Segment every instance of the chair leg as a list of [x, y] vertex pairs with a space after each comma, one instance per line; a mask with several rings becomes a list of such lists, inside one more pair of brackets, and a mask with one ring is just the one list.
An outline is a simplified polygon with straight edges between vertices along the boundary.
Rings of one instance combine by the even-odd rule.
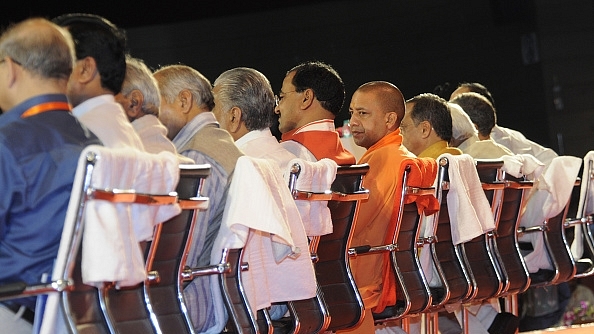
[[408, 333], [410, 332], [410, 319], [406, 317], [405, 317], [401, 319], [401, 327], [403, 330], [404, 331]]
[[513, 294], [508, 296], [504, 299], [505, 303], [505, 311], [509, 312], [517, 316], [518, 316], [519, 309], [518, 302], [518, 298], [517, 294]]
[[433, 312], [429, 313], [425, 313], [423, 314], [425, 327], [425, 333], [430, 334], [438, 334], [438, 312]]
[[469, 331], [468, 313], [468, 309], [463, 305], [462, 304], [461, 311], [461, 326], [464, 334], [470, 334]]

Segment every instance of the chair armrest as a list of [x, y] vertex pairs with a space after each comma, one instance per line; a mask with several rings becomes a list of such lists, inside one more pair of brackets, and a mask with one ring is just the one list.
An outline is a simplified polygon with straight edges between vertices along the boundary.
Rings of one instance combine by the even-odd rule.
[[365, 245], [353, 247], [348, 249], [348, 255], [352, 257], [359, 255], [373, 254], [375, 253], [390, 252], [398, 250], [398, 244], [386, 244], [388, 245], [375, 246]]
[[17, 282], [4, 285], [0, 285], [0, 301], [35, 296], [52, 292], [61, 292], [70, 289], [73, 285], [72, 281], [59, 279], [48, 283], [41, 283], [32, 285], [28, 285], [24, 282]]
[[349, 201], [364, 200], [369, 198], [369, 190], [365, 189], [366, 190], [362, 190], [351, 193], [334, 192], [333, 191], [331, 200], [340, 202], [343, 201]]
[[504, 181], [495, 181], [497, 182], [481, 183], [482, 185], [483, 190], [501, 190], [505, 188], [506, 186], [506, 182]]
[[333, 195], [331, 191], [329, 190], [322, 192], [314, 192], [306, 191], [294, 190], [292, 193], [294, 199], [297, 200], [323, 201], [327, 201], [331, 200]]
[[133, 190], [107, 189], [92, 189], [89, 195], [88, 195], [90, 199], [103, 200], [116, 203], [131, 203], [153, 205], [161, 205], [174, 204], [178, 201], [177, 193], [173, 192], [166, 195], [152, 195], [137, 193]]
[[517, 232], [518, 236], [522, 236], [522, 235], [527, 233], [544, 232], [548, 231], [549, 229], [547, 225], [537, 225], [539, 226], [525, 227], [519, 227], [516, 232]]
[[185, 267], [182, 273], [182, 281], [190, 281], [199, 276], [216, 275], [225, 273], [229, 273], [231, 269], [230, 265], [227, 261], [227, 263], [221, 263], [213, 265], [197, 268], [193, 268]]
[[179, 203], [182, 210], [204, 210], [208, 209], [209, 202], [209, 198], [200, 196], [201, 197], [192, 197], [188, 199], [179, 199], [178, 202]]

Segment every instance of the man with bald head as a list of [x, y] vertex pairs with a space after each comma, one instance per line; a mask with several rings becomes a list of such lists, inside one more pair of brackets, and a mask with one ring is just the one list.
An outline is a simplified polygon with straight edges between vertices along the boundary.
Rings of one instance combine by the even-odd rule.
[[[357, 89], [352, 97], [349, 109], [351, 116], [350, 121], [353, 138], [356, 144], [367, 149], [366, 153], [361, 157], [359, 163], [368, 163], [370, 168], [364, 180], [363, 186], [370, 191], [369, 199], [361, 204], [352, 239], [351, 245], [379, 245], [384, 243], [385, 232], [392, 216], [394, 203], [397, 193], [398, 180], [401, 175], [400, 166], [404, 158], [415, 157], [402, 144], [402, 138], [399, 127], [405, 112], [404, 97], [398, 88], [389, 82], [375, 81], [364, 84]], [[373, 333], [373, 318], [369, 312], [379, 304], [383, 287], [383, 272], [377, 268], [382, 268], [383, 254], [355, 258], [351, 259], [351, 266], [354, 277], [364, 302], [366, 311], [365, 319], [361, 325], [353, 331], [359, 333]]]
[[[51, 274], [57, 252], [79, 155], [86, 145], [101, 143], [95, 136], [83, 128], [72, 115], [66, 95], [67, 85], [74, 63], [73, 42], [68, 32], [44, 19], [30, 19], [10, 27], [0, 38], [0, 108], [5, 112], [0, 119], [0, 184], [3, 194], [0, 200], [0, 285], [16, 282], [40, 283], [43, 274]], [[3, 333], [31, 333], [36, 298], [32, 297], [4, 302], [0, 302], [0, 321]]]

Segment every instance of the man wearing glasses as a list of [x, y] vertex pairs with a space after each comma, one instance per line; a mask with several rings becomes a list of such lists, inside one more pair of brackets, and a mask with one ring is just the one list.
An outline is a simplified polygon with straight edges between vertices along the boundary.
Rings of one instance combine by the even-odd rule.
[[283, 81], [281, 90], [276, 98], [277, 104], [274, 112], [279, 115], [279, 129], [282, 134], [281, 143], [286, 149], [300, 158], [310, 161], [315, 161], [325, 158], [333, 159], [339, 165], [355, 164], [355, 157], [343, 147], [338, 134], [335, 130], [334, 119], [343, 105], [345, 96], [344, 85], [338, 73], [329, 65], [319, 62], [306, 62], [295, 67], [288, 71]]

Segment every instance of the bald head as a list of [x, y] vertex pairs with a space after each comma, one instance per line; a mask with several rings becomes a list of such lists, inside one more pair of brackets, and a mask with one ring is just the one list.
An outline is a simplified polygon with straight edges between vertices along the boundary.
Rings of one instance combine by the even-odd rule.
[[356, 91], [367, 93], [373, 93], [375, 96], [375, 100], [380, 109], [386, 112], [395, 112], [397, 116], [396, 127], [399, 127], [405, 112], [405, 104], [403, 95], [398, 87], [389, 82], [383, 81], [374, 81], [363, 84]]
[[0, 38], [0, 58], [9, 58], [33, 75], [43, 79], [54, 79], [67, 80], [71, 73], [75, 58], [73, 41], [69, 33], [65, 30], [45, 19], [39, 18], [34, 18], [23, 21], [9, 28]]

